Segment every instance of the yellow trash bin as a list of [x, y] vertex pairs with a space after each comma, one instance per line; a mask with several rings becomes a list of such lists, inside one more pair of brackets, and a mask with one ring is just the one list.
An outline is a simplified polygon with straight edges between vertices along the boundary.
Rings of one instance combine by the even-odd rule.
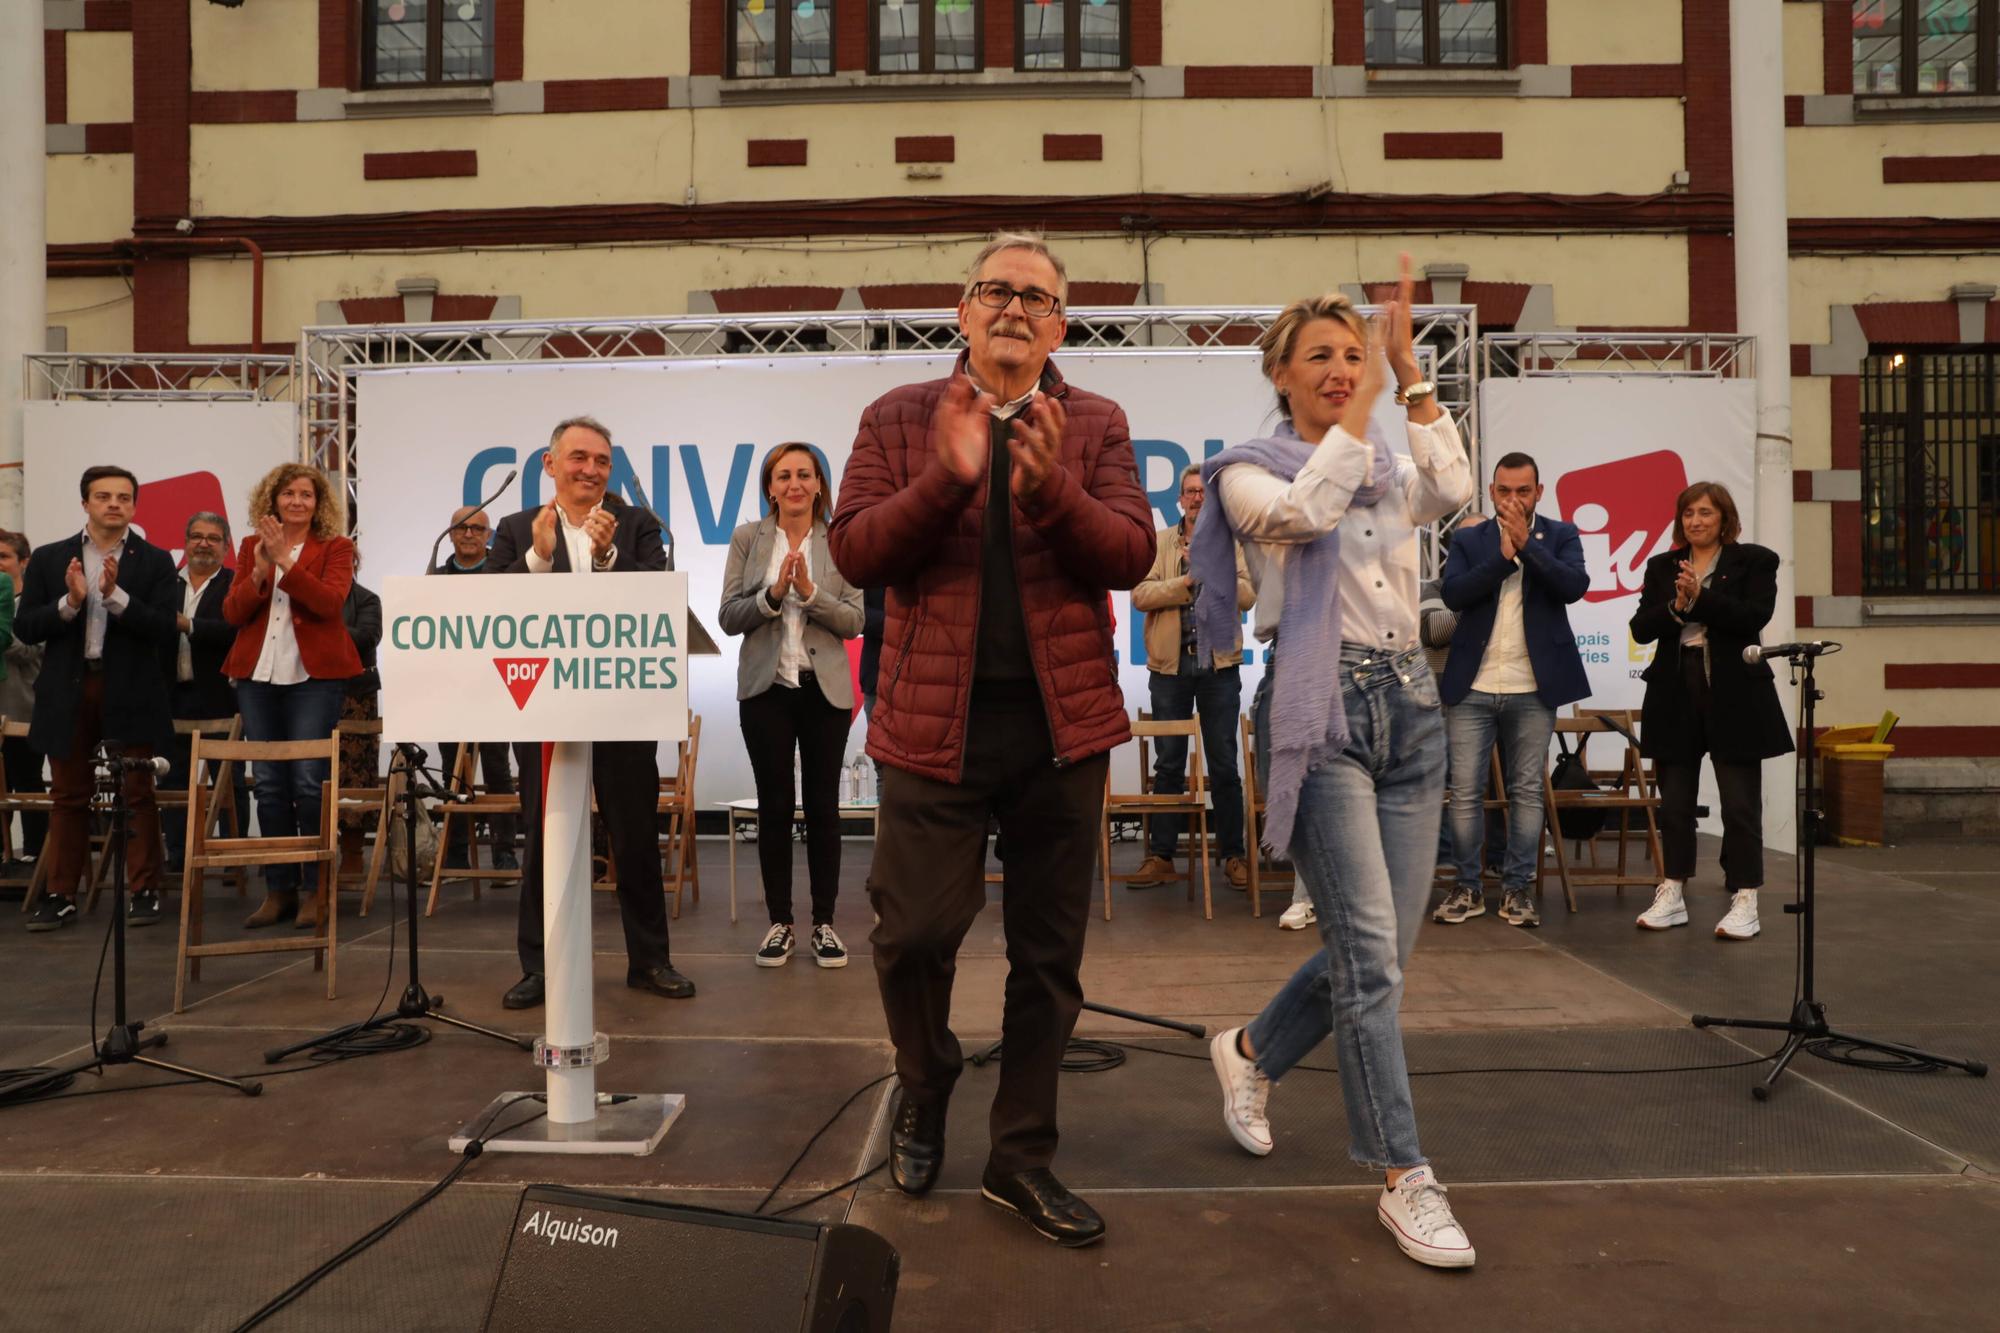
[[1894, 745], [1859, 742], [1829, 745], [1822, 749], [1827, 830], [1833, 841], [1842, 846], [1882, 846], [1883, 840], [1884, 773], [1886, 758], [1894, 753]]

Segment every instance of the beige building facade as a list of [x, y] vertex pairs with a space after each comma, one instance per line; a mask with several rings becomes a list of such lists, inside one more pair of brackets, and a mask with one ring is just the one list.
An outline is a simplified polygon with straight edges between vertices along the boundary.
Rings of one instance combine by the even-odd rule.
[[[1379, 292], [1406, 249], [1426, 272], [1425, 300], [1476, 305], [1482, 331], [1733, 331], [1728, 0], [242, 0], [37, 0], [46, 10], [50, 336], [70, 352], [248, 350], [254, 243], [263, 277], [262, 347], [285, 351], [318, 323], [925, 308], [949, 305], [980, 236], [999, 226], [1045, 227], [1070, 263], [1073, 304], [1269, 305], [1327, 287]], [[1784, 7], [1799, 628], [1848, 645], [1823, 668], [1838, 721], [1900, 713], [1892, 824], [2000, 825], [2000, 138], [2000, 5], [1994, 0], [1790, 0]]]

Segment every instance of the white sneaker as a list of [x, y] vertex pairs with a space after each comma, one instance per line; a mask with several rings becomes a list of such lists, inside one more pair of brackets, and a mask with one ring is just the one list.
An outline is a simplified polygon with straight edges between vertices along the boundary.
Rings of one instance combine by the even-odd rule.
[[793, 926], [776, 922], [769, 929], [753, 959], [757, 966], [771, 968], [784, 966], [794, 952], [795, 936]]
[[1682, 890], [1679, 886], [1669, 883], [1663, 883], [1657, 887], [1653, 904], [1635, 920], [1640, 928], [1652, 930], [1662, 930], [1688, 924], [1689, 919]]
[[1746, 940], [1757, 936], [1761, 931], [1758, 908], [1758, 890], [1739, 890], [1733, 894], [1730, 909], [1716, 926], [1715, 933], [1720, 938], [1736, 940]]
[[1446, 1189], [1436, 1181], [1428, 1165], [1406, 1171], [1395, 1187], [1385, 1188], [1378, 1202], [1378, 1219], [1392, 1234], [1403, 1253], [1423, 1264], [1443, 1268], [1469, 1268], [1475, 1264], [1475, 1252], [1463, 1228], [1457, 1222], [1446, 1199]]
[[1254, 1062], [1241, 1054], [1237, 1044], [1242, 1028], [1233, 1028], [1217, 1035], [1211, 1042], [1211, 1060], [1224, 1092], [1224, 1120], [1231, 1135], [1246, 1151], [1261, 1157], [1270, 1153], [1274, 1146], [1265, 1110], [1271, 1083]]
[[1287, 930], [1300, 930], [1316, 923], [1316, 910], [1310, 901], [1293, 902], [1279, 918], [1279, 928]]

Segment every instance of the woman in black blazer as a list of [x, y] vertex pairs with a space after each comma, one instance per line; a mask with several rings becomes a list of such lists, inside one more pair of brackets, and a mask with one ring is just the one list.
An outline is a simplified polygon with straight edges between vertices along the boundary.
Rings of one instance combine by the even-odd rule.
[[1715, 929], [1721, 939], [1746, 940], [1759, 934], [1757, 891], [1763, 883], [1761, 761], [1793, 750], [1769, 664], [1745, 662], [1743, 657], [1775, 610], [1779, 556], [1767, 548], [1738, 541], [1742, 524], [1729, 490], [1715, 482], [1696, 482], [1678, 497], [1672, 549], [1648, 561], [1639, 607], [1629, 624], [1635, 642], [1660, 644], [1646, 672], [1641, 753], [1654, 760], [1660, 793], [1664, 875], [1651, 907], [1637, 919], [1640, 927], [1657, 930], [1688, 924], [1683, 888], [1695, 869], [1695, 807], [1700, 759], [1706, 751], [1716, 776], [1724, 828], [1722, 868], [1733, 903]]

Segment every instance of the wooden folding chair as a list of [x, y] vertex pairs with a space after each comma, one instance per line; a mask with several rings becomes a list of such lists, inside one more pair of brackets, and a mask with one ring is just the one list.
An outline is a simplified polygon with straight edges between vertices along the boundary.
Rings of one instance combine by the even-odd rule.
[[[38, 814], [46, 818], [54, 808], [51, 792], [14, 792], [6, 784], [4, 769], [0, 767], [0, 857], [10, 861], [16, 859], [19, 850], [14, 845], [12, 829], [14, 814]], [[42, 890], [42, 881], [46, 875], [46, 855], [38, 859], [32, 872], [26, 875], [0, 875], [0, 887], [25, 889], [22, 911], [27, 912]], [[0, 717], [0, 734], [8, 738], [26, 739], [30, 730], [29, 722]]]
[[[170, 818], [184, 818], [190, 791], [195, 785], [207, 785], [213, 788], [209, 806], [212, 836], [216, 825], [226, 825], [232, 838], [240, 836], [246, 831], [238, 826], [234, 796], [240, 765], [215, 763], [213, 776], [197, 770], [190, 762], [187, 788], [177, 789], [155, 784], [155, 796], [163, 829]], [[240, 715], [212, 719], [176, 719], [173, 724], [176, 734], [185, 737], [204, 736], [214, 740], [242, 740], [242, 725]], [[247, 896], [249, 874], [241, 866], [228, 868], [224, 877], [233, 883], [239, 897]], [[93, 884], [91, 903], [93, 909], [99, 888]], [[184, 867], [181, 888], [185, 892], [186, 871]]]
[[1112, 884], [1137, 878], [1136, 872], [1115, 872], [1111, 866], [1110, 839], [1113, 820], [1173, 814], [1192, 816], [1196, 830], [1195, 855], [1186, 871], [1173, 873], [1172, 878], [1187, 880], [1189, 902], [1194, 896], [1194, 858], [1200, 861], [1204, 919], [1213, 919], [1206, 778], [1201, 749], [1199, 721], [1195, 719], [1175, 720], [1140, 719], [1131, 724], [1134, 737], [1182, 736], [1190, 739], [1187, 790], [1182, 793], [1133, 792], [1116, 794], [1112, 789], [1110, 771], [1107, 767], [1100, 835], [1105, 920], [1112, 919]]
[[[340, 870], [335, 875], [336, 890], [358, 886], [363, 893], [358, 915], [365, 918], [372, 908], [376, 892], [392, 851], [390, 835], [392, 813], [400, 802], [404, 777], [400, 764], [392, 764], [389, 775], [374, 786], [342, 789], [339, 794], [340, 814], [375, 813], [377, 820], [372, 843], [363, 869], [351, 872]], [[381, 736], [382, 720], [341, 718], [336, 726], [339, 736]]]
[[[519, 868], [505, 869], [478, 865], [477, 819], [498, 815], [520, 815], [524, 808], [518, 789], [513, 793], [493, 792], [474, 780], [478, 769], [478, 744], [461, 743], [450, 781], [450, 790], [469, 794], [469, 801], [444, 803], [440, 808], [437, 850], [425, 916], [435, 915], [442, 884], [447, 879], [472, 881], [474, 902], [479, 901], [484, 880], [520, 881], [524, 872]], [[467, 867], [447, 868], [453, 820], [466, 820]]]
[[[1545, 831], [1551, 843], [1569, 912], [1576, 912], [1576, 887], [1655, 886], [1663, 862], [1658, 827], [1659, 795], [1648, 775], [1636, 744], [1620, 734], [1612, 719], [1622, 722], [1626, 715], [1613, 712], [1555, 719], [1555, 735], [1575, 737], [1578, 758], [1599, 784], [1597, 790], [1586, 791], [1554, 788], [1551, 774], [1544, 773]], [[1589, 864], [1577, 866], [1567, 848], [1561, 826], [1562, 813], [1573, 810], [1617, 814], [1620, 824], [1615, 867], [1600, 864], [1596, 837], [1588, 840]], [[1616, 767], [1592, 769], [1585, 754], [1591, 736], [1611, 734], [1624, 748]], [[1654, 870], [1646, 874], [1635, 874], [1630, 864], [1630, 839], [1624, 831], [1635, 816], [1643, 820], [1646, 848]], [[1546, 869], [1546, 853], [1538, 866], [1538, 889]]]
[[700, 891], [697, 841], [695, 835], [695, 786], [701, 735], [701, 716], [690, 714], [688, 738], [678, 744], [678, 764], [674, 774], [661, 776], [658, 806], [662, 852], [662, 871], [667, 893], [673, 898], [672, 917], [677, 920], [681, 914], [681, 897], [684, 886], [691, 891], [693, 901], [698, 907]]
[[[181, 905], [181, 926], [175, 985], [174, 1013], [183, 1012], [186, 981], [200, 979], [200, 964], [204, 957], [313, 950], [315, 969], [326, 971], [327, 999], [335, 998], [338, 900], [334, 888], [338, 865], [339, 737], [336, 731], [323, 740], [267, 742], [211, 740], [197, 733], [191, 737], [190, 772], [199, 772], [204, 762], [278, 762], [325, 759], [330, 768], [322, 789], [319, 831], [316, 835], [212, 837], [214, 791], [203, 784], [191, 784], [187, 809], [186, 875]], [[210, 869], [243, 869], [272, 864], [299, 864], [302, 877], [316, 866], [317, 884], [311, 891], [322, 906], [313, 935], [300, 936], [287, 931], [267, 930], [262, 937], [211, 943], [203, 942], [205, 872]]]
[[1262, 848], [1261, 836], [1266, 808], [1266, 797], [1259, 781], [1256, 746], [1258, 741], [1251, 716], [1246, 714], [1241, 717], [1243, 786], [1249, 866], [1249, 891], [1254, 917], [1261, 917], [1261, 892], [1266, 879], [1285, 884], [1293, 883], [1297, 879], [1294, 871], [1277, 869]]

